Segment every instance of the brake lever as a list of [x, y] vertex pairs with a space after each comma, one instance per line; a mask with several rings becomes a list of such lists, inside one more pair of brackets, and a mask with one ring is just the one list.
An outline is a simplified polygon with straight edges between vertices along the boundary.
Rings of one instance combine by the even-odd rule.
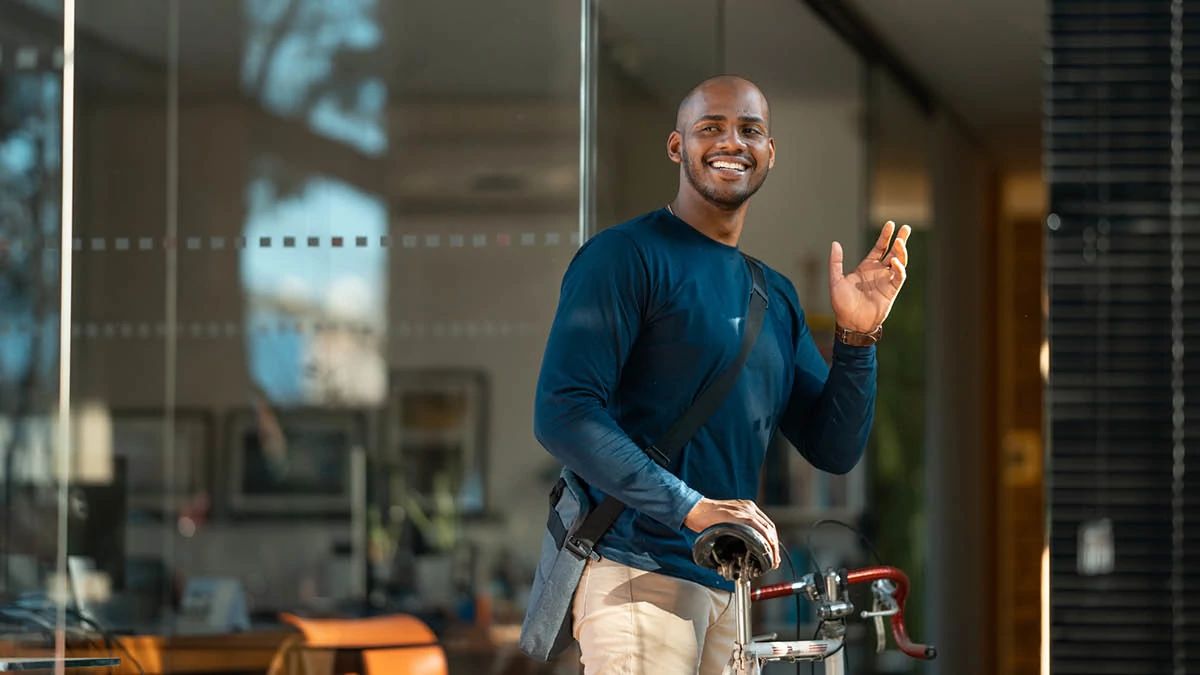
[[881, 579], [872, 583], [873, 602], [871, 611], [861, 611], [862, 619], [873, 618], [876, 636], [876, 653], [882, 653], [886, 648], [886, 631], [883, 618], [899, 614], [899, 608], [896, 604], [893, 595], [895, 587], [889, 580]]

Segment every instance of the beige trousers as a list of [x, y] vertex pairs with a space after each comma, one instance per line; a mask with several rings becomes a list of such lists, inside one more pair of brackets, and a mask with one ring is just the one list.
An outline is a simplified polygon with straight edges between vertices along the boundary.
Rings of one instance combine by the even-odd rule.
[[573, 601], [574, 635], [580, 646], [585, 675], [719, 675], [730, 658], [736, 635], [731, 593], [712, 589], [693, 582], [635, 569], [606, 559], [587, 562]]

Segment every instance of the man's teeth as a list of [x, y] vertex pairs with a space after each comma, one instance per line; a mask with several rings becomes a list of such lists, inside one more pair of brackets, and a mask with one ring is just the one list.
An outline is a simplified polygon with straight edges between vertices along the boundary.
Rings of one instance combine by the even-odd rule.
[[722, 161], [715, 161], [710, 163], [714, 168], [725, 169], [730, 169], [740, 171], [744, 171], [746, 167], [738, 163]]

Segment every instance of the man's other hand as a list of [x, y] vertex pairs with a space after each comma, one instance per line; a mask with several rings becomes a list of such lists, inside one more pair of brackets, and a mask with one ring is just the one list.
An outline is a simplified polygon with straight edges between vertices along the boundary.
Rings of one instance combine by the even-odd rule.
[[685, 517], [683, 525], [692, 531], [700, 532], [713, 525], [725, 522], [738, 522], [748, 525], [764, 536], [771, 548], [772, 560], [772, 570], [780, 565], [780, 545], [775, 525], [752, 500], [715, 500], [702, 498]]

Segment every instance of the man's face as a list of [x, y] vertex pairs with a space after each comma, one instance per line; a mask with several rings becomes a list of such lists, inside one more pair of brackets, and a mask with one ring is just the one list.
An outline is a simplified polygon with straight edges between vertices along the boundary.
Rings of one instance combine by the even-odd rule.
[[736, 210], [761, 187], [774, 162], [774, 144], [769, 135], [767, 105], [760, 92], [748, 84], [731, 83], [708, 87], [698, 93], [680, 114], [679, 127], [669, 142], [669, 152], [678, 146], [678, 161], [687, 180], [697, 192], [714, 205], [727, 210]]

